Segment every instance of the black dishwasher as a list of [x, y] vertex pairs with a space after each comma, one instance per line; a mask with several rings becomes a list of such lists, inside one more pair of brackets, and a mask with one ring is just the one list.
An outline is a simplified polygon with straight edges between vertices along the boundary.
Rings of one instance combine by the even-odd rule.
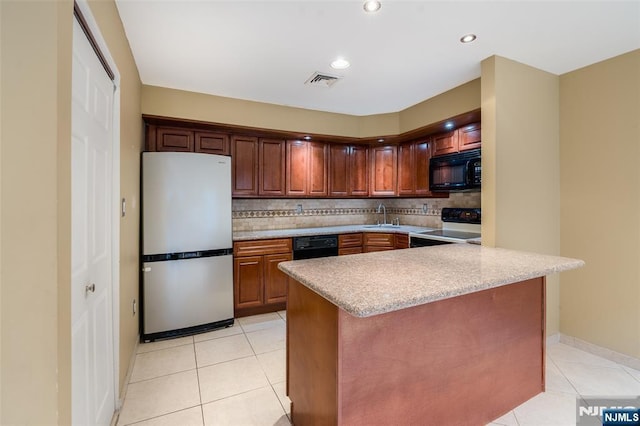
[[318, 235], [316, 236], [293, 237], [293, 259], [297, 260], [333, 256], [338, 256], [338, 235]]

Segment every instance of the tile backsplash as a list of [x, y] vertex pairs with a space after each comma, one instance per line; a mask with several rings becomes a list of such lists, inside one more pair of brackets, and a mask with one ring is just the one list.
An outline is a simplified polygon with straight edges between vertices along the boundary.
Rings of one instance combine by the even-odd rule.
[[471, 208], [480, 207], [480, 192], [470, 192], [466, 193], [452, 193], [447, 199], [418, 198], [404, 199], [400, 198], [366, 199], [234, 199], [232, 205], [233, 231], [250, 231], [331, 226], [363, 224], [374, 224], [383, 220], [383, 213], [377, 213], [378, 204], [383, 203], [387, 212], [387, 223], [399, 217], [400, 224], [440, 228], [442, 224], [440, 217], [441, 209], [445, 207], [466, 207]]

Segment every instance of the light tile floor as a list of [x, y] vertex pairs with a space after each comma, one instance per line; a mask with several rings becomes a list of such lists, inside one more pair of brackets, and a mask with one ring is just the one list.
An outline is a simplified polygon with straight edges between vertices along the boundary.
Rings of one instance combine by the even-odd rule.
[[[139, 345], [124, 402], [116, 425], [174, 425], [289, 426], [289, 401], [285, 394], [285, 311], [237, 319], [233, 327], [199, 335]], [[535, 397], [489, 425], [574, 426], [576, 421], [576, 399], [588, 396], [625, 396], [640, 395], [640, 372], [558, 342], [547, 347], [546, 392]]]

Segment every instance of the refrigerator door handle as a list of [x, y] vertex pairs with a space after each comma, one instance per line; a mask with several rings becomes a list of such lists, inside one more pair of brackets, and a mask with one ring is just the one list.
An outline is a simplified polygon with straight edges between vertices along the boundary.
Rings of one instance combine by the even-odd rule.
[[146, 266], [148, 267], [143, 267], [142, 270], [142, 272], [149, 272], [151, 271], [151, 267], [150, 267]]

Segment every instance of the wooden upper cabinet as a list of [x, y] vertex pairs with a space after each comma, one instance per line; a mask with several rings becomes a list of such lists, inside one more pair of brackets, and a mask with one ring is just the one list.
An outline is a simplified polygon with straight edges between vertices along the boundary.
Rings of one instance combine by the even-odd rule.
[[309, 166], [308, 157], [308, 147], [306, 142], [294, 140], [295, 141], [287, 141], [286, 146], [286, 162], [287, 166], [286, 181], [286, 194], [300, 196], [307, 195], [308, 177], [308, 170]]
[[415, 174], [416, 178], [415, 183], [415, 195], [426, 195], [431, 193], [429, 187], [429, 163], [431, 156], [431, 143], [428, 141], [419, 141], [414, 143], [415, 169]]
[[353, 146], [350, 148], [349, 163], [349, 191], [351, 196], [369, 196], [369, 160], [368, 156], [369, 150], [367, 146]]
[[429, 161], [431, 157], [430, 144], [428, 141], [413, 141], [415, 142], [405, 143], [398, 146], [398, 195], [430, 195], [429, 184]]
[[433, 138], [433, 156], [448, 154], [458, 152], [458, 133], [456, 130], [436, 135]]
[[459, 134], [458, 140], [459, 146], [459, 151], [481, 148], [481, 127], [480, 123], [475, 123], [464, 126], [457, 130]]
[[371, 173], [370, 195], [375, 196], [392, 196], [397, 194], [397, 146], [377, 146], [371, 148]]
[[367, 196], [369, 192], [368, 187], [369, 178], [368, 171], [369, 170], [368, 147], [364, 146], [354, 146], [335, 144], [330, 146], [329, 151], [329, 190], [328, 192], [330, 196]]
[[440, 134], [433, 137], [433, 156], [437, 156], [467, 150], [481, 148], [481, 127], [480, 123], [473, 123], [452, 131]]
[[287, 166], [286, 181], [286, 194], [298, 196], [326, 196], [328, 193], [328, 179], [327, 175], [328, 155], [328, 149], [326, 144], [317, 142], [295, 141], [287, 141], [287, 147], [286, 162]]
[[348, 181], [350, 162], [350, 145], [332, 144], [329, 149], [329, 196], [345, 196], [350, 195]]
[[328, 196], [328, 148], [327, 144], [318, 142], [307, 142], [308, 146], [308, 195], [313, 196]]
[[400, 144], [398, 148], [398, 195], [411, 195], [415, 194], [416, 183], [415, 162], [415, 148], [413, 143]]
[[195, 152], [204, 153], [223, 155], [230, 155], [230, 148], [229, 135], [220, 133], [195, 131]]
[[231, 140], [232, 158], [232, 194], [235, 196], [254, 196], [258, 195], [258, 162], [259, 156], [258, 139], [254, 137], [233, 136]]
[[259, 195], [278, 196], [285, 196], [285, 166], [286, 144], [284, 140], [264, 139], [259, 139], [259, 177], [258, 181]]
[[192, 131], [179, 128], [163, 127], [158, 127], [156, 130], [156, 140], [155, 151], [189, 152], [194, 150], [194, 132]]

